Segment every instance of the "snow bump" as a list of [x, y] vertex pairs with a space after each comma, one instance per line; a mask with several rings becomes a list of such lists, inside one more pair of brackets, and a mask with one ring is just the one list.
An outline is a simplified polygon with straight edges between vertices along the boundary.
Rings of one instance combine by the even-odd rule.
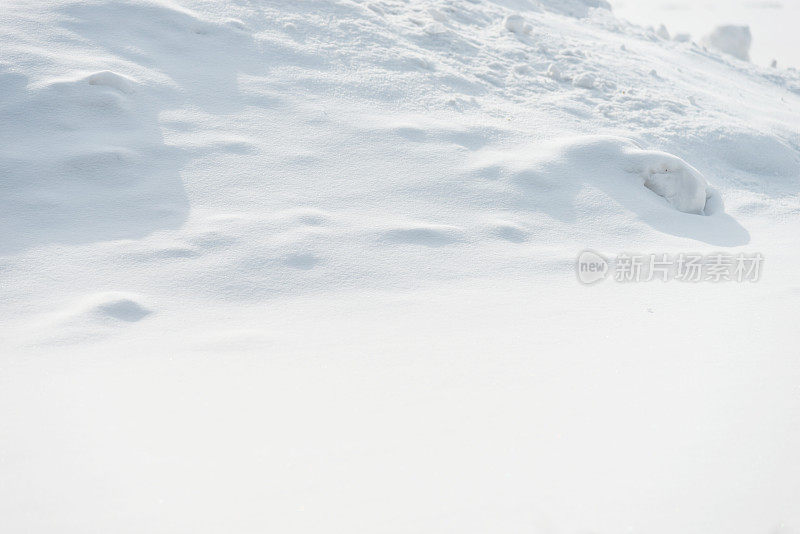
[[134, 92], [135, 83], [131, 78], [109, 71], [102, 71], [91, 74], [84, 79], [91, 85], [103, 86], [111, 88], [126, 94], [130, 94]]

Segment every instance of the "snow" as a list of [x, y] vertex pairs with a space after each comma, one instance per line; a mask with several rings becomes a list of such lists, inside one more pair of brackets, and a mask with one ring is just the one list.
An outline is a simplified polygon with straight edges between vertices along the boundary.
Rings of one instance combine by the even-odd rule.
[[525, 33], [529, 33], [533, 29], [528, 25], [526, 24], [524, 18], [519, 15], [511, 15], [505, 18], [505, 25], [506, 29], [512, 32], [521, 34]]
[[[0, 11], [0, 515], [14, 532], [453, 531], [712, 533], [794, 532], [800, 529], [800, 430], [797, 283], [800, 153], [800, 74], [762, 61], [760, 21], [705, 20], [703, 32], [655, 19], [642, 28], [619, 18], [602, 0], [327, 0], [254, 2], [242, 0], [13, 0]], [[579, 283], [574, 265], [590, 253], [763, 253], [765, 270], [758, 283]], [[698, 41], [720, 24], [751, 25], [753, 61], [748, 63]]]
[[665, 199], [667, 203], [681, 212], [713, 215], [705, 210], [707, 199], [716, 195], [698, 171], [676, 156], [662, 152], [643, 150], [630, 140], [622, 138], [595, 136], [557, 139], [538, 147], [505, 152], [478, 151], [474, 157], [480, 173], [488, 173], [490, 169], [503, 169], [513, 185], [520, 189], [523, 197], [529, 197], [529, 202], [534, 202], [538, 192], [545, 186], [548, 195], [539, 208], [545, 210], [561, 210], [558, 218], [567, 219], [572, 208], [565, 202], [550, 202], [560, 194], [565, 198], [581, 194], [578, 190], [587, 183], [632, 206], [657, 202], [637, 186], [643, 185]]
[[796, 23], [800, 18], [800, 0], [719, 0], [711, 2], [672, 2], [660, 0], [612, 0], [613, 9], [618, 16], [644, 26], [658, 27], [662, 24], [683, 42], [692, 39], [698, 42], [717, 27], [726, 25], [749, 26], [752, 34], [752, 61], [762, 66], [770, 65], [774, 59], [780, 68], [800, 68], [800, 37], [796, 30]]
[[596, 79], [592, 73], [580, 73], [574, 80], [574, 85], [577, 87], [581, 87], [586, 89], [590, 89], [594, 88]]
[[704, 38], [704, 42], [710, 46], [744, 61], [749, 61], [749, 56], [752, 39], [751, 33], [748, 26], [725, 25], [715, 28], [714, 31]]

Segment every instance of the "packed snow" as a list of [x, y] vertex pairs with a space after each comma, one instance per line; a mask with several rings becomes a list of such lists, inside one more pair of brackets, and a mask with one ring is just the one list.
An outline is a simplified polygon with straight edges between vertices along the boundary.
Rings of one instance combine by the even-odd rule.
[[[8, 532], [474, 532], [780, 534], [800, 533], [800, 332], [797, 328], [800, 248], [800, 74], [780, 57], [776, 68], [763, 61], [758, 22], [708, 19], [702, 33], [661, 20], [629, 22], [604, 0], [6, 0], [0, 10], [0, 508], [0, 522]], [[763, 254], [764, 273], [756, 283], [578, 281], [575, 261], [635, 253]]]

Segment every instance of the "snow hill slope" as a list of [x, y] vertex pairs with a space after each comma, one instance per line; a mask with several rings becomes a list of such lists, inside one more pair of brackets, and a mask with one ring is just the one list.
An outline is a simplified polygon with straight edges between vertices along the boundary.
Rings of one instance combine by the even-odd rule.
[[[578, 0], [572, 3], [500, 2], [459, 3], [323, 2], [246, 4], [137, 2], [11, 3], [4, 16], [3, 78], [3, 247], [6, 274], [16, 270], [36, 275], [36, 261], [50, 262], [41, 246], [57, 247], [66, 286], [76, 292], [93, 289], [98, 279], [80, 274], [89, 246], [96, 267], [142, 274], [146, 293], [173, 295], [190, 286], [194, 295], [215, 299], [254, 298], [332, 288], [395, 287], [404, 280], [420, 278], [408, 261], [427, 268], [431, 277], [448, 279], [504, 272], [519, 258], [520, 247], [496, 240], [505, 227], [518, 228], [532, 247], [567, 240], [584, 247], [659, 245], [703, 243], [715, 246], [745, 246], [751, 239], [741, 217], [766, 211], [777, 217], [796, 214], [798, 154], [797, 105], [800, 83], [794, 73], [768, 71], [685, 44], [669, 42], [615, 20], [607, 9], [590, 10]], [[721, 190], [726, 207], [709, 218], [685, 217], [642, 186], [659, 166], [680, 160], [696, 183], [688, 198], [671, 201], [686, 212], [701, 212], [704, 181]], [[604, 159], [615, 172], [588, 172], [595, 154], [577, 149], [599, 134], [622, 138]], [[623, 172], [625, 145], [670, 154], [648, 162], [650, 173]], [[521, 34], [507, 29], [509, 15], [525, 20]], [[66, 292], [50, 284], [47, 306]], [[153, 286], [152, 269], [165, 273], [163, 285]], [[514, 271], [526, 277], [532, 267], [528, 259]], [[31, 287], [17, 283], [16, 289], [31, 297]], [[564, 16], [562, 12], [590, 15], [587, 20]]]
[[[800, 75], [794, 70], [767, 69], [619, 21], [602, 0], [329, 0], [323, 1], [6, 0], [0, 14], [0, 440], [0, 516], [15, 532], [450, 531], [713, 533], [791, 533], [800, 528], [798, 309], [800, 190]], [[767, 260], [758, 284], [603, 283], [585, 288], [575, 278], [575, 258], [586, 248], [605, 253], [758, 252]]]

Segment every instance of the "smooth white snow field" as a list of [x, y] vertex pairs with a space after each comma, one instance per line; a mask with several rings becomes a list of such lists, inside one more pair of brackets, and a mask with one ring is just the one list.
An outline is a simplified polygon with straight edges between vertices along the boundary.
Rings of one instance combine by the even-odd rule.
[[[751, 62], [704, 45], [699, 34], [677, 41], [669, 20], [626, 22], [599, 0], [4, 0], [0, 9], [0, 533], [298, 533], [799, 534], [800, 520], [800, 76], [782, 57], [773, 69], [759, 49], [764, 31], [753, 21]], [[610, 259], [625, 254], [757, 255], [765, 260], [757, 282], [603, 281], [585, 286], [576, 275], [576, 259], [587, 249]], [[788, 0], [757, 9], [794, 9]], [[709, 29], [742, 20], [708, 20]]]

